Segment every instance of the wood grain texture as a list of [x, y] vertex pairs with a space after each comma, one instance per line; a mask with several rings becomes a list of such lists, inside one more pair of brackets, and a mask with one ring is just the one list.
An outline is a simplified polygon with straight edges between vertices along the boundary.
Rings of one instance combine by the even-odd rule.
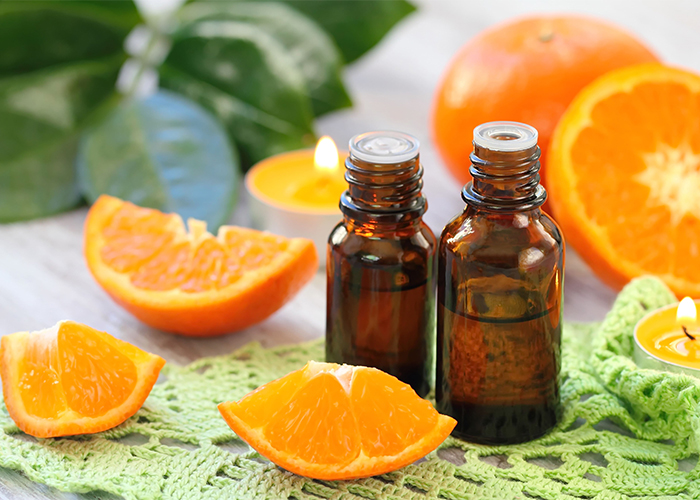
[[[437, 234], [446, 222], [463, 209], [459, 186], [444, 169], [430, 141], [429, 118], [432, 93], [445, 66], [458, 48], [473, 35], [496, 22], [532, 11], [573, 11], [599, 16], [618, 23], [643, 36], [662, 57], [674, 64], [700, 69], [700, 52], [694, 49], [700, 40], [696, 25], [700, 10], [700, 4], [694, 0], [652, 1], [536, 1], [504, 0], [497, 2], [465, 2], [461, 0], [419, 0], [420, 10], [400, 25], [371, 53], [348, 70], [346, 76], [355, 105], [353, 109], [339, 112], [320, 120], [317, 132], [331, 135], [342, 146], [355, 134], [374, 129], [397, 129], [412, 133], [422, 141], [421, 155], [425, 168], [425, 192], [430, 202], [426, 220]], [[114, 304], [92, 279], [84, 263], [82, 253], [82, 226], [87, 209], [80, 210], [43, 220], [0, 226], [0, 335], [44, 328], [62, 319], [71, 319], [111, 333], [144, 349], [160, 354], [169, 362], [184, 364], [200, 357], [229, 352], [254, 339], [268, 346], [314, 339], [323, 336], [325, 320], [325, 279], [322, 272], [296, 298], [268, 320], [244, 332], [214, 339], [194, 340], [174, 336], [148, 328]], [[569, 248], [565, 282], [565, 319], [580, 321], [601, 320], [611, 305], [615, 292], [604, 286]], [[29, 481], [17, 472], [0, 469], [0, 500], [59, 499], [111, 499], [115, 497], [97, 493], [82, 495], [65, 494]], [[244, 198], [232, 222], [245, 225], [248, 221]], [[471, 131], [464, 131], [466, 141], [471, 141]]]

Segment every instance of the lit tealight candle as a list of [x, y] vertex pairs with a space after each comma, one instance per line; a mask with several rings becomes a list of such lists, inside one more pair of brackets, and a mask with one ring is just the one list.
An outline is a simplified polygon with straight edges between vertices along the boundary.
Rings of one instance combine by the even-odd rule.
[[650, 313], [641, 320], [635, 328], [635, 362], [642, 367], [681, 373], [700, 377], [700, 331], [697, 331], [697, 312], [696, 303], [689, 297], [685, 297], [678, 305], [674, 304]]
[[251, 196], [251, 213], [254, 225], [258, 228], [287, 237], [304, 237], [313, 240], [317, 248], [321, 263], [325, 262], [327, 237], [342, 217], [339, 208], [339, 200], [342, 193], [347, 189], [342, 162], [335, 144], [330, 137], [325, 136], [320, 138], [315, 149], [300, 150], [276, 155], [259, 162], [247, 174], [245, 180], [246, 187]]

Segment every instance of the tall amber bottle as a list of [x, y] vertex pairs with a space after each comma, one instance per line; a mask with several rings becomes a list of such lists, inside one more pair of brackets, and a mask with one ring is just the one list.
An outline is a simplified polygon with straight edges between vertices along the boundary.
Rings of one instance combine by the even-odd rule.
[[326, 360], [333, 362], [376, 367], [410, 384], [421, 397], [429, 392], [433, 368], [432, 357], [434, 338], [434, 257], [437, 244], [434, 234], [421, 219], [428, 206], [422, 192], [422, 168], [419, 161], [419, 143], [413, 136], [396, 132], [371, 132], [354, 137], [350, 142], [350, 154], [346, 162], [346, 178], [349, 188], [341, 197], [340, 206], [344, 219], [329, 236], [327, 263], [327, 295]]
[[539, 182], [539, 151], [536, 129], [514, 122], [490, 122], [474, 129], [474, 149], [471, 156], [473, 180], [461, 192], [467, 207], [444, 228], [439, 244], [436, 399], [438, 410], [459, 420], [453, 435], [473, 442], [495, 444], [522, 442], [543, 435], [556, 424], [559, 404], [558, 376], [560, 367], [560, 345], [564, 260], [564, 242], [556, 223], [538, 208], [545, 202], [546, 192]]

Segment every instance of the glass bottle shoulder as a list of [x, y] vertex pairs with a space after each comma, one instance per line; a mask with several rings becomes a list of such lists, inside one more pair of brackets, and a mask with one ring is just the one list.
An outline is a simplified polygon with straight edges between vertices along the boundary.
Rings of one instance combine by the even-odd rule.
[[474, 209], [468, 206], [463, 212], [451, 220], [444, 228], [440, 240], [440, 252], [450, 254], [463, 260], [475, 260], [502, 255], [517, 255], [520, 260], [535, 262], [546, 257], [558, 259], [564, 255], [564, 241], [558, 226], [550, 216], [538, 209], [517, 213], [497, 213]]
[[437, 247], [437, 238], [429, 227], [422, 221], [409, 228], [374, 228], [363, 225], [355, 225], [344, 220], [337, 225], [329, 236], [329, 251], [338, 256], [347, 256], [356, 259], [365, 260], [369, 263], [379, 264], [383, 262], [390, 263], [418, 258], [422, 260], [433, 256]]

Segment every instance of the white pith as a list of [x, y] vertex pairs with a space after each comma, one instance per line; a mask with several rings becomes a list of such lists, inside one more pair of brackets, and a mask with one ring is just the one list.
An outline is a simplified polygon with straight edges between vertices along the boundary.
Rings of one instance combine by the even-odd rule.
[[700, 214], [700, 160], [700, 154], [695, 154], [688, 144], [683, 144], [675, 148], [662, 143], [655, 152], [642, 154], [643, 160], [647, 168], [633, 177], [635, 181], [649, 188], [649, 200], [655, 204], [666, 206], [671, 214], [671, 221], [672, 225], [678, 225], [687, 214], [697, 218]]

